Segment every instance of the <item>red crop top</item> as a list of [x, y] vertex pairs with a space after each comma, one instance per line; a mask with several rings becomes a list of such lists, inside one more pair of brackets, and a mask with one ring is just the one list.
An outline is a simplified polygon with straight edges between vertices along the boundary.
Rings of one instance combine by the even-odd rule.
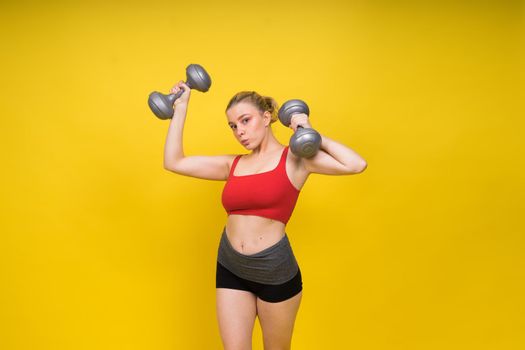
[[274, 219], [282, 222], [287, 223], [293, 211], [300, 191], [291, 183], [286, 172], [286, 163], [288, 148], [287, 145], [283, 151], [277, 167], [270, 171], [254, 174], [239, 176], [232, 175], [241, 155], [238, 155], [233, 161], [228, 178], [222, 193], [222, 203], [228, 215], [232, 214], [247, 215], [254, 215]]

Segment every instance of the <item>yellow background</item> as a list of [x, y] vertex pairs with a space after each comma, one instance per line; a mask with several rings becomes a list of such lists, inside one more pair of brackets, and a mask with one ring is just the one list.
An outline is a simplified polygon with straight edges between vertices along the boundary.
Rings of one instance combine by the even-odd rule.
[[[224, 183], [180, 176], [163, 169], [163, 147], [169, 121], [158, 120], [147, 107], [147, 95], [154, 90], [166, 93], [178, 80], [185, 80], [185, 66], [198, 62], [211, 74], [212, 86], [207, 93], [192, 91], [184, 141], [186, 155], [245, 153], [227, 126], [224, 110], [229, 99], [239, 90], [255, 90], [283, 102], [294, 97], [305, 100], [311, 108], [311, 124], [317, 131], [354, 149], [369, 162], [366, 172], [353, 176], [310, 176], [286, 230], [303, 273], [303, 299], [296, 323], [292, 347], [296, 349], [519, 349], [525, 347], [524, 140], [523, 76], [524, 12], [523, 1], [349, 1], [291, 1], [285, 2], [125, 1], [66, 2], [2, 1], [0, 8], [1, 69], [0, 336], [1, 349], [221, 349], [215, 310], [215, 264], [217, 247], [226, 216], [219, 199]], [[292, 131], [277, 123], [272, 126], [280, 142], [287, 143]], [[254, 349], [263, 349], [259, 322], [254, 329]]]

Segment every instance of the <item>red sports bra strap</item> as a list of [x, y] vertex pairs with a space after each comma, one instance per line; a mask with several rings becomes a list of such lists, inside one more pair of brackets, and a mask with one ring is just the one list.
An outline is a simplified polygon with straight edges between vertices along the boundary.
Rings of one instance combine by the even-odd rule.
[[232, 161], [232, 167], [231, 165], [229, 176], [231, 176], [232, 175], [237, 164], [239, 160], [242, 155], [237, 155], [234, 159], [233, 163]]
[[286, 167], [286, 162], [288, 147], [290, 146], [285, 146], [285, 148], [283, 150], [279, 163], [278, 167]]

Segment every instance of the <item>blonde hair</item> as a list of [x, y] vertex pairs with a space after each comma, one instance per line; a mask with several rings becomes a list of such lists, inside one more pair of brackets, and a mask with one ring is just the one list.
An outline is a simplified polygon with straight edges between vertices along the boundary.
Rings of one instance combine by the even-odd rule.
[[245, 101], [250, 103], [258, 109], [262, 114], [266, 111], [270, 112], [271, 116], [271, 124], [278, 120], [278, 105], [275, 99], [271, 97], [267, 96], [263, 96], [259, 94], [255, 91], [241, 91], [234, 95], [229, 102], [227, 106], [225, 111], [226, 111], [236, 104]]

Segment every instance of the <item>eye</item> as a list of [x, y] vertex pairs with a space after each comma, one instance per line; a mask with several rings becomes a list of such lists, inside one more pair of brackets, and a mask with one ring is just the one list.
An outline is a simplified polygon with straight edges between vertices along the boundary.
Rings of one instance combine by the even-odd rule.
[[246, 118], [242, 120], [242, 122], [246, 122], [250, 120], [250, 118]]

